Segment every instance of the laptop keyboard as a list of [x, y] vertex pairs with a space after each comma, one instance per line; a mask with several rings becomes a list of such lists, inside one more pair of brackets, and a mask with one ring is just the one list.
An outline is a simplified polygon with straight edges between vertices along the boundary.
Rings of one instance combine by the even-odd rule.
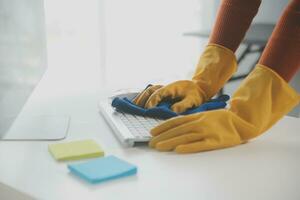
[[147, 138], [151, 137], [150, 130], [156, 126], [160, 123], [164, 121], [164, 120], [157, 119], [140, 116], [128, 114], [120, 112], [119, 111], [120, 117], [120, 118], [125, 125], [135, 137], [140, 138]]

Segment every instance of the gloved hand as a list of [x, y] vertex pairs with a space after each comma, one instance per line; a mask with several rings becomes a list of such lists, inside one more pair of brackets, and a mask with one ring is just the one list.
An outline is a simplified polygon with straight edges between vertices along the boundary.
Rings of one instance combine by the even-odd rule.
[[200, 105], [200, 106], [189, 109], [182, 113], [177, 113], [173, 112], [170, 108], [172, 104], [172, 102], [168, 102], [166, 101], [161, 103], [156, 107], [150, 109], [146, 109], [138, 106], [133, 103], [129, 99], [125, 98], [121, 98], [117, 97], [112, 100], [112, 107], [113, 107], [118, 111], [135, 115], [160, 119], [167, 119], [175, 117], [179, 115], [187, 115], [206, 111], [211, 110], [220, 109], [226, 107], [226, 101], [228, 101], [230, 97], [227, 95], [222, 95], [217, 98], [212, 99], [209, 101]]
[[[159, 85], [152, 86], [148, 89], [141, 93], [139, 98], [135, 98], [133, 102], [140, 106], [144, 107], [147, 109], [155, 107], [164, 99], [169, 98], [173, 99], [180, 98], [179, 102], [173, 104], [171, 107], [172, 110], [177, 113], [181, 113], [192, 107], [197, 107], [203, 103], [208, 100], [204, 92], [194, 81], [188, 80], [181, 80], [172, 83], [163, 87]], [[155, 89], [155, 91], [152, 90]]]
[[134, 98], [132, 102], [137, 105], [141, 107], [145, 107], [145, 105], [147, 101], [152, 94], [159, 89], [163, 87], [162, 85], [148, 85], [147, 88], [140, 93]]
[[187, 153], [198, 152], [228, 147], [238, 145], [263, 133], [273, 125], [299, 103], [300, 97], [281, 77], [269, 68], [258, 64], [243, 82], [231, 99], [229, 109], [224, 109], [186, 116], [173, 118], [165, 122], [151, 130], [151, 134], [154, 136], [150, 142], [149, 146], [161, 151], [169, 151], [174, 150], [179, 153]]
[[175, 112], [180, 113], [192, 107], [196, 107], [207, 101], [217, 93], [229, 79], [236, 70], [237, 66], [235, 55], [232, 51], [222, 46], [214, 44], [209, 44], [206, 48], [201, 56], [195, 73], [192, 80], [183, 80], [177, 81], [165, 86], [157, 85], [150, 87], [137, 96], [133, 101], [137, 105], [148, 109], [156, 106], [165, 98], [179, 99], [179, 101], [170, 108]]

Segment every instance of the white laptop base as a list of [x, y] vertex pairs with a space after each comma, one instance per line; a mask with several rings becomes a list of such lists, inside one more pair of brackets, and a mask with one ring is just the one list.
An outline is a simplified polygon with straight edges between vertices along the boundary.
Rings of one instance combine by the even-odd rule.
[[[150, 130], [151, 129], [163, 121], [164, 120], [150, 118], [146, 117], [128, 114], [115, 111], [115, 109], [111, 105], [112, 98], [100, 102], [99, 105], [100, 112], [113, 130], [116, 136], [119, 140], [124, 146], [134, 146], [136, 143], [147, 142], [151, 139]], [[134, 94], [128, 94], [128, 97], [132, 96]]]

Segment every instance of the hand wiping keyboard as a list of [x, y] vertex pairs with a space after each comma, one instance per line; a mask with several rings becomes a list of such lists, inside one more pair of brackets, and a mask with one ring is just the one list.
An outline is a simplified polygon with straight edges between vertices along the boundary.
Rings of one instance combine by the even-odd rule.
[[219, 109], [224, 108], [226, 105], [226, 101], [230, 100], [228, 95], [221, 95], [221, 96], [215, 99], [211, 99], [211, 100], [197, 107], [192, 108], [185, 111], [186, 112], [179, 113], [179, 114], [171, 110], [171, 106], [176, 102], [168, 101], [164, 101], [157, 105], [156, 107], [148, 109], [143, 108], [136, 105], [133, 102], [127, 98], [121, 98], [117, 97], [113, 99], [112, 104], [113, 107], [118, 111], [135, 115], [138, 115], [148, 117], [163, 119], [167, 119], [178, 116], [179, 115], [186, 115], [205, 111]]

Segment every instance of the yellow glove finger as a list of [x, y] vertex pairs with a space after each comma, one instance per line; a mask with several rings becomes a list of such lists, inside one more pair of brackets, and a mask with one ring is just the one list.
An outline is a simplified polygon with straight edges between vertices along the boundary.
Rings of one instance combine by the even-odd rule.
[[199, 118], [199, 114], [190, 114], [192, 115], [182, 116], [176, 117], [168, 120], [153, 128], [150, 132], [152, 136], [157, 136], [164, 132], [168, 131], [168, 130], [186, 123], [192, 121], [193, 121]]
[[175, 149], [178, 145], [187, 144], [189, 143], [198, 141], [203, 139], [203, 136], [199, 134], [195, 133], [189, 133], [191, 134], [187, 134], [172, 138], [171, 139], [156, 143], [155, 149], [159, 150], [160, 151], [170, 151]]
[[203, 127], [200, 127], [196, 125], [199, 123], [197, 120], [195, 120], [173, 128], [159, 135], [152, 138], [149, 143], [149, 146], [153, 148], [157, 146], [155, 145], [159, 142], [163, 141], [179, 136], [189, 133], [194, 132], [201, 134], [202, 132]]
[[179, 113], [181, 113], [185, 111], [190, 108], [195, 107], [193, 106], [198, 106], [203, 103], [203, 98], [197, 95], [188, 95], [182, 100], [172, 105], [171, 108], [174, 112]]
[[219, 143], [214, 139], [204, 139], [204, 140], [188, 144], [186, 144], [178, 145], [175, 149], [176, 152], [179, 153], [193, 153], [207, 151], [217, 149], [222, 147], [218, 145]]
[[145, 104], [149, 98], [154, 92], [164, 86], [160, 85], [154, 85], [152, 86], [151, 86], [147, 88], [133, 99], [133, 103], [141, 107], [144, 107], [145, 105]]
[[174, 95], [170, 89], [169, 90], [167, 86], [163, 87], [155, 91], [149, 98], [145, 104], [145, 108], [150, 109], [148, 108], [152, 108], [158, 105], [164, 98], [171, 97], [171, 98], [175, 96]]

